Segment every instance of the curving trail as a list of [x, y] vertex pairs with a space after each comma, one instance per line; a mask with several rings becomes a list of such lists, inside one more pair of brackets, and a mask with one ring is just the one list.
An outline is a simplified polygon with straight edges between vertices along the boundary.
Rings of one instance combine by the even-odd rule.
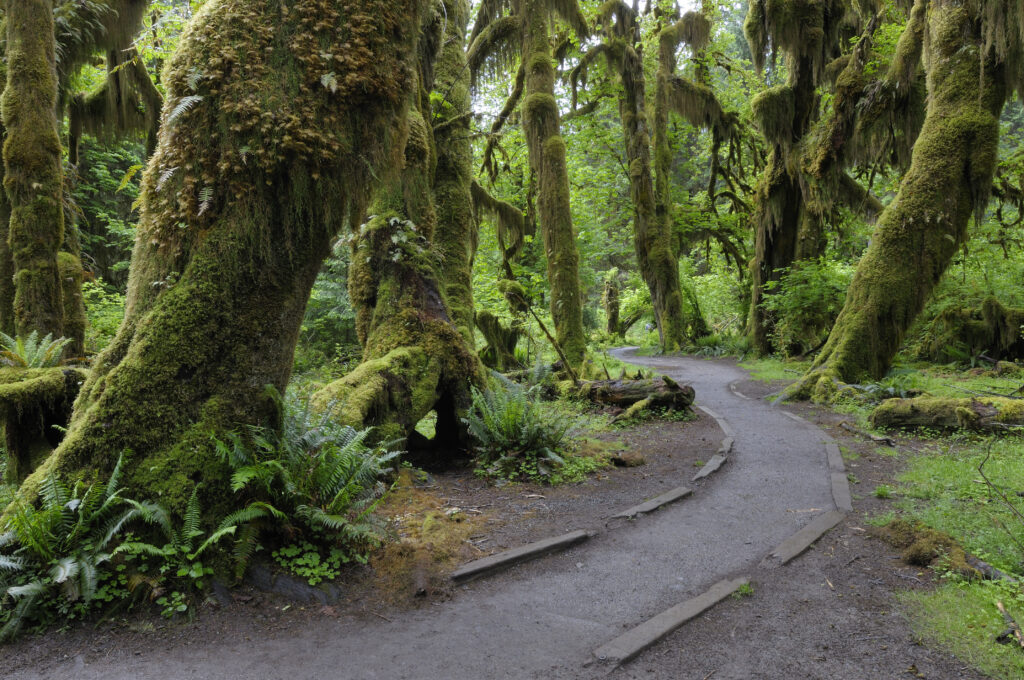
[[[616, 350], [618, 357], [648, 366], [695, 387], [698, 404], [725, 418], [735, 431], [734, 449], [723, 469], [696, 486], [694, 496], [627, 525], [601, 533], [583, 545], [460, 588], [449, 601], [434, 603], [395, 620], [344, 618], [240, 644], [213, 640], [199, 648], [155, 650], [143, 657], [110, 656], [99, 665], [72, 659], [49, 676], [134, 680], [174, 678], [258, 679], [357, 678], [476, 680], [496, 678], [590, 678], [607, 674], [606, 667], [592, 664], [594, 649], [669, 607], [701, 593], [716, 582], [755, 568], [775, 547], [825, 511], [835, 510], [822, 431], [807, 422], [789, 418], [782, 409], [737, 395], [728, 385], [747, 376], [742, 370], [726, 364], [687, 358], [635, 358], [629, 350]], [[44, 677], [25, 673], [16, 678]]]

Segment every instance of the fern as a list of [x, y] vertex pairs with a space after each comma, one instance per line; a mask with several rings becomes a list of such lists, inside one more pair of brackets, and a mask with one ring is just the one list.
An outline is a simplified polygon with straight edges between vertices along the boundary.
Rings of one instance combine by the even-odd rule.
[[529, 470], [541, 476], [547, 476], [554, 468], [563, 464], [564, 460], [557, 452], [571, 425], [570, 419], [546, 414], [538, 396], [539, 384], [529, 389], [513, 386], [480, 392], [474, 387], [472, 393], [472, 405], [464, 421], [470, 434], [476, 442], [480, 469], [485, 476], [513, 477], [523, 470]]
[[173, 125], [179, 118], [187, 113], [202, 101], [204, 97], [200, 95], [188, 95], [179, 98], [175, 106], [167, 116], [164, 124], [168, 126]]
[[339, 425], [329, 418], [330, 407], [322, 414], [313, 413], [309, 403], [293, 398], [282, 400], [275, 394], [285, 413], [283, 427], [278, 431], [255, 427], [217, 439], [214, 444], [222, 458], [233, 467], [232, 488], [251, 499], [247, 505], [224, 519], [221, 526], [239, 525], [235, 551], [236, 558], [247, 561], [257, 547], [259, 533], [274, 533], [289, 537], [298, 532], [316, 537], [326, 535], [328, 541], [346, 550], [355, 551], [380, 541], [380, 529], [369, 515], [386, 490], [380, 480], [399, 453], [369, 447], [365, 442], [369, 432]]
[[0, 600], [10, 600], [14, 605], [9, 612], [0, 606], [0, 640], [12, 638], [28, 623], [44, 619], [48, 614], [40, 607], [67, 607], [69, 603], [81, 603], [87, 607], [95, 596], [100, 578], [113, 553], [111, 548], [124, 536], [128, 522], [140, 515], [132, 502], [121, 498], [118, 483], [121, 468], [120, 460], [105, 486], [75, 484], [71, 488], [51, 474], [41, 485], [39, 508], [18, 502], [0, 538]]
[[53, 339], [51, 333], [40, 339], [37, 331], [32, 331], [28, 336], [14, 338], [0, 331], [0, 365], [33, 369], [55, 367], [61, 363], [61, 356], [64, 349], [72, 340], [65, 338]]

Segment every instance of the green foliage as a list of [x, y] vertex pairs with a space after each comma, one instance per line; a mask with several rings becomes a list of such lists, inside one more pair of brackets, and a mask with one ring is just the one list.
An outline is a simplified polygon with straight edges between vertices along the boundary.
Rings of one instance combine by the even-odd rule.
[[538, 386], [526, 388], [508, 384], [484, 391], [473, 388], [472, 394], [473, 402], [465, 420], [469, 432], [476, 442], [477, 472], [481, 476], [506, 479], [522, 477], [541, 479], [549, 478], [567, 460], [558, 452], [572, 423], [568, 418], [546, 411], [540, 398]]
[[52, 334], [48, 334], [40, 339], [37, 331], [33, 331], [26, 337], [20, 337], [14, 338], [0, 331], [0, 366], [5, 366], [34, 369], [54, 367], [60, 365], [63, 350], [72, 341], [67, 338], [52, 339]]
[[[206, 550], [236, 532], [237, 526], [224, 522], [216, 531], [208, 532], [201, 525], [201, 514], [197, 486], [193, 491], [180, 525], [175, 526], [166, 510], [158, 505], [129, 501], [142, 519], [159, 530], [163, 543], [162, 547], [144, 541], [126, 541], [115, 550], [115, 554], [124, 554], [156, 559], [156, 575], [149, 583], [155, 592], [162, 592], [168, 582], [180, 587], [184, 594], [203, 591], [207, 587], [214, 572], [213, 568], [200, 559]], [[167, 605], [174, 599], [172, 591], [172, 600], [163, 603], [165, 615], [174, 608]]]
[[281, 430], [254, 427], [213, 440], [220, 454], [233, 468], [232, 489], [247, 499], [243, 508], [225, 518], [221, 526], [242, 525], [235, 551], [239, 567], [242, 571], [258, 543], [260, 531], [271, 531], [285, 535], [303, 534], [340, 550], [344, 560], [361, 559], [368, 547], [380, 544], [380, 528], [370, 514], [384, 496], [386, 488], [381, 479], [390, 469], [387, 465], [401, 453], [365, 445], [369, 430], [358, 431], [338, 424], [330, 418], [330, 407], [319, 415], [312, 411], [309, 402], [290, 397], [284, 400], [284, 420]]
[[771, 330], [774, 345], [787, 356], [801, 355], [817, 347], [824, 341], [843, 306], [846, 290], [852, 280], [854, 267], [848, 264], [823, 257], [816, 261], [802, 261], [785, 270], [778, 281], [768, 282], [766, 286], [772, 294], [765, 296], [761, 306], [777, 319]]
[[125, 307], [125, 296], [121, 293], [115, 291], [101, 280], [96, 282], [87, 282], [83, 283], [82, 291], [88, 323], [86, 331], [86, 350], [91, 353], [97, 353], [106, 347], [113, 339], [123, 320]]
[[361, 353], [355, 325], [355, 314], [349, 298], [348, 281], [350, 250], [347, 240], [341, 239], [335, 245], [330, 256], [325, 262], [312, 290], [301, 329], [300, 346], [296, 359], [297, 370], [308, 370], [332, 361], [342, 370], [350, 369], [359, 360]]
[[998, 581], [965, 581], [952, 579], [936, 590], [907, 592], [900, 596], [900, 603], [907, 613], [916, 636], [924, 641], [950, 651], [965, 663], [979, 669], [988, 677], [1011, 680], [1024, 676], [1024, 656], [1016, 645], [997, 645], [992, 640], [1007, 627], [995, 605], [996, 600], [1003, 602], [1011, 616], [1020, 621], [1024, 616], [1024, 602], [1019, 585]]
[[43, 626], [82, 617], [91, 611], [94, 604], [110, 601], [115, 595], [126, 596], [125, 583], [112, 559], [129, 523], [142, 517], [151, 507], [123, 498], [120, 486], [120, 460], [105, 486], [75, 484], [71, 489], [54, 476], [48, 477], [41, 489], [39, 508], [18, 502], [0, 534], [0, 605], [0, 640], [12, 639], [26, 626]]
[[[324, 581], [329, 581], [337, 578], [342, 565], [351, 561], [352, 557], [343, 550], [336, 548], [325, 548], [306, 541], [286, 545], [273, 552], [272, 556], [279, 566], [291, 573], [306, 580], [311, 586], [315, 586]], [[366, 562], [365, 558], [358, 554], [354, 556], [359, 562]]]

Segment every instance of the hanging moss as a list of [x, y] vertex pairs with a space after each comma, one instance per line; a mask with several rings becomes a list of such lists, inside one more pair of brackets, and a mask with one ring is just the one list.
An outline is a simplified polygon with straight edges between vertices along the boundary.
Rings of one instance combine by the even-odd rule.
[[190, 23], [163, 77], [168, 93], [158, 147], [143, 178], [141, 216], [132, 262], [125, 321], [111, 345], [98, 358], [78, 400], [66, 440], [22, 486], [20, 497], [31, 500], [47, 473], [94, 478], [108, 471], [122, 452], [129, 451], [124, 477], [134, 496], [158, 499], [179, 512], [200, 480], [203, 510], [215, 515], [226, 503], [229, 472], [211, 448], [209, 436], [246, 423], [277, 423], [277, 405], [263, 393], [267, 384], [285, 390], [308, 295], [323, 259], [354, 205], [362, 204], [374, 176], [387, 177], [400, 163], [395, 144], [406, 136], [403, 121], [414, 79], [415, 55], [423, 3], [418, 0], [296, 0], [286, 5], [275, 0], [208, 0]]
[[1003, 66], [992, 53], [982, 52], [983, 40], [977, 20], [968, 7], [944, 2], [931, 5], [924, 54], [928, 75], [929, 103], [925, 122], [914, 149], [911, 167], [902, 181], [897, 196], [881, 216], [869, 246], [858, 267], [844, 307], [827, 342], [809, 374], [791, 392], [797, 396], [830, 399], [838, 382], [855, 382], [866, 377], [880, 378], [886, 373], [908, 327], [913, 322], [965, 236], [969, 220], [987, 200], [998, 153], [999, 132], [998, 119], [1007, 95]]
[[518, 326], [512, 325], [507, 327], [502, 324], [499, 318], [487, 311], [481, 311], [476, 316], [476, 325], [480, 330], [487, 344], [480, 352], [480, 357], [485, 366], [501, 372], [505, 372], [522, 367], [515, 357], [515, 349], [522, 335]]

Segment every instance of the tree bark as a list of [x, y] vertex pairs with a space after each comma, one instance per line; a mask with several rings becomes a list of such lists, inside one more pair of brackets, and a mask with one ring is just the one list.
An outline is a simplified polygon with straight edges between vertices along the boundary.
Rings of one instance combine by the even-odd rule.
[[143, 179], [142, 212], [132, 263], [125, 320], [111, 346], [100, 355], [78, 399], [68, 434], [55, 453], [21, 485], [20, 498], [31, 500], [48, 474], [95, 477], [110, 469], [121, 453], [129, 450], [124, 479], [134, 496], [156, 498], [179, 513], [199, 481], [204, 510], [214, 514], [226, 504], [229, 472], [211, 447], [210, 436], [249, 423], [277, 423], [277, 402], [265, 394], [265, 385], [285, 390], [306, 301], [322, 261], [353, 203], [362, 203], [373, 178], [401, 164], [394, 152], [401, 143], [424, 1], [420, 0], [363, 0], [358, 11], [328, 0], [209, 0], [193, 19], [166, 71], [167, 97], [158, 147]]
[[2, 98], [2, 115], [7, 134], [3, 152], [5, 167], [4, 184], [11, 210], [8, 238], [14, 270], [14, 313], [16, 334], [26, 336], [33, 331], [58, 338], [64, 335], [64, 301], [57, 255], [64, 238], [62, 155], [56, 112], [58, 91], [55, 57], [55, 39], [52, 0], [27, 0], [8, 3], [6, 16], [7, 36], [7, 82]]
[[586, 353], [586, 339], [582, 318], [582, 298], [579, 277], [579, 257], [571, 213], [565, 142], [560, 133], [560, 116], [554, 88], [556, 75], [551, 52], [549, 31], [550, 11], [544, 0], [522, 0], [520, 15], [524, 26], [521, 55], [525, 70], [524, 98], [521, 106], [523, 127], [531, 166], [537, 174], [539, 187], [537, 204], [547, 260], [547, 269], [551, 293], [550, 307], [558, 341], [570, 363], [577, 367], [582, 364]]
[[929, 14], [925, 52], [929, 97], [925, 122], [913, 151], [910, 169], [901, 183], [898, 194], [880, 218], [868, 248], [857, 269], [844, 306], [826, 344], [807, 376], [790, 391], [793, 396], [827, 399], [835, 392], [837, 382], [856, 382], [866, 377], [880, 379], [887, 371], [907, 332], [965, 237], [970, 218], [985, 208], [998, 155], [999, 117], [1007, 95], [1003, 66], [986, 50], [978, 22], [965, 7], [946, 2], [933, 4]]

